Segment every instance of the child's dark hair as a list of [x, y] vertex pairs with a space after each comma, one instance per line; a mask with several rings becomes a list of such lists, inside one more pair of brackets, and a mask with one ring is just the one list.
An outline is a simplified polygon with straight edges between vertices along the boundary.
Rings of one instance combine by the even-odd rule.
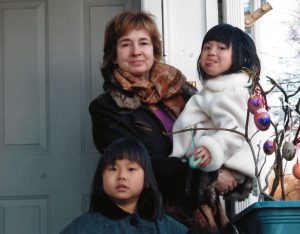
[[[215, 41], [223, 43], [228, 46], [232, 45], [232, 65], [224, 74], [236, 73], [242, 70], [242, 68], [248, 68], [252, 72], [255, 77], [259, 77], [261, 69], [260, 61], [257, 53], [255, 44], [251, 37], [246, 33], [240, 29], [229, 24], [220, 24], [211, 28], [206, 34], [203, 40], [202, 45], [201, 52], [203, 48], [203, 45], [209, 41]], [[197, 68], [200, 79], [205, 80], [209, 78], [209, 75], [205, 73], [200, 64], [201, 53], [197, 62]]]
[[111, 143], [106, 149], [103, 153], [99, 161], [94, 177], [92, 184], [90, 206], [90, 212], [99, 212], [103, 211], [107, 208], [107, 204], [109, 199], [107, 195], [103, 189], [103, 173], [106, 168], [111, 165], [114, 165], [117, 160], [126, 159], [136, 162], [143, 168], [144, 172], [144, 188], [137, 205], [137, 212], [143, 217], [149, 219], [154, 219], [161, 218], [163, 214], [162, 198], [157, 184], [153, 172], [150, 157], [146, 149], [143, 144], [138, 141], [134, 139], [128, 138], [119, 138]]

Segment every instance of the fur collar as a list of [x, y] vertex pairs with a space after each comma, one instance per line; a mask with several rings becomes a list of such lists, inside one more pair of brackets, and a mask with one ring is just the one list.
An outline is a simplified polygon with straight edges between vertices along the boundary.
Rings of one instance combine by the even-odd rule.
[[131, 96], [133, 97], [128, 96], [123, 93], [120, 92], [116, 90], [112, 90], [110, 93], [111, 96], [118, 106], [118, 107], [122, 108], [126, 108], [129, 109], [134, 110], [138, 109], [141, 105], [141, 101], [139, 97], [137, 95]]
[[[116, 103], [118, 107], [122, 108], [126, 108], [131, 110], [135, 110], [139, 108], [142, 104], [141, 100], [140, 99], [137, 95], [129, 95], [115, 89], [111, 88], [106, 90], [112, 98]], [[182, 87], [182, 91], [184, 95], [189, 96], [189, 97], [197, 93], [197, 91], [193, 86], [188, 83], [185, 83]]]
[[220, 91], [232, 88], [233, 87], [239, 87], [244, 86], [242, 87], [247, 87], [251, 86], [252, 82], [248, 75], [244, 73], [232, 73], [234, 74], [223, 75], [213, 78], [211, 78], [204, 83], [204, 87], [213, 91]]

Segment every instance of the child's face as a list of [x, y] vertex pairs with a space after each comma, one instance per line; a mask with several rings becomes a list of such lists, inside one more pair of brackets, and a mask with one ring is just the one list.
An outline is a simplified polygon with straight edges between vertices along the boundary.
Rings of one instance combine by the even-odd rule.
[[200, 64], [205, 73], [212, 77], [215, 77], [220, 75], [227, 71], [231, 66], [232, 64], [232, 48], [231, 44], [229, 47], [225, 44], [220, 42], [214, 41], [208, 41], [208, 42], [204, 44], [202, 50], [200, 60]]
[[137, 163], [126, 159], [117, 160], [113, 166], [111, 165], [104, 169], [103, 174], [103, 188], [106, 193], [112, 200], [115, 204], [124, 210], [131, 213], [135, 211], [136, 207], [139, 197], [143, 190], [144, 186], [144, 171], [142, 167]]

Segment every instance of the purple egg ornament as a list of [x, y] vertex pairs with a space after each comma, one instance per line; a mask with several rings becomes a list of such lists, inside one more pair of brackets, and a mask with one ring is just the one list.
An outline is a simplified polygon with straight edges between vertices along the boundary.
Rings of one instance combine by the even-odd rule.
[[263, 151], [264, 151], [266, 155], [271, 155], [275, 150], [275, 145], [273, 141], [271, 140], [266, 140], [263, 146]]
[[251, 96], [248, 100], [248, 108], [251, 113], [254, 114], [257, 110], [262, 108], [263, 106], [263, 102], [262, 98], [258, 95], [255, 95]]
[[271, 121], [269, 113], [264, 109], [262, 108], [258, 110], [254, 113], [254, 120], [256, 125], [258, 129], [262, 131], [266, 131], [270, 126]]

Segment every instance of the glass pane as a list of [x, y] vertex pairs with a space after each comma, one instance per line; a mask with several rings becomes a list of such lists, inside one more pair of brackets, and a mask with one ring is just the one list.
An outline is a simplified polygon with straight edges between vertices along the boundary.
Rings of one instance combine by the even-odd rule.
[[244, 0], [244, 12], [250, 12], [251, 10], [251, 0]]
[[[296, 103], [300, 101], [300, 94], [296, 92], [300, 87], [300, 0], [292, 0], [286, 1], [270, 0], [269, 2], [273, 8], [272, 10], [259, 19], [259, 38], [256, 38], [259, 46], [259, 54], [262, 64], [261, 82], [266, 92], [273, 86], [268, 80], [267, 76], [271, 77], [282, 88], [283, 92], [277, 87], [271, 93], [267, 95], [268, 105], [271, 107], [270, 112], [273, 123], [278, 124], [278, 132], [282, 131], [284, 135], [284, 142], [293, 142], [299, 123], [299, 106], [297, 108]], [[300, 159], [299, 149], [295, 158], [290, 161], [283, 160], [286, 199], [296, 199], [292, 197], [297, 181], [292, 173], [292, 169], [298, 157]], [[274, 155], [271, 157], [267, 156], [267, 160], [261, 178], [263, 181], [268, 170], [274, 162]], [[274, 128], [270, 129], [267, 133], [266, 131], [264, 137], [274, 140]], [[269, 184], [267, 191], [271, 191], [272, 181], [275, 175], [271, 174], [268, 178]], [[281, 193], [277, 192], [274, 197], [276, 199], [281, 199]], [[285, 132], [283, 127], [284, 123], [288, 123], [288, 127]], [[286, 108], [286, 112], [291, 114], [285, 115], [282, 105]], [[294, 110], [298, 108], [298, 113]], [[300, 199], [299, 193], [297, 199]]]
[[[273, 9], [261, 18], [260, 27], [260, 57], [262, 61], [262, 78], [269, 76], [274, 79], [290, 94], [296, 91], [300, 83], [300, 0], [289, 0], [288, 4], [284, 1], [269, 1], [273, 8]], [[280, 98], [283, 96], [282, 93], [277, 91], [272, 92], [274, 97], [270, 98], [270, 104], [274, 116], [275, 123], [283, 117], [282, 114]], [[294, 97], [289, 99], [291, 105], [295, 105], [295, 102], [300, 98], [299, 94]], [[293, 113], [294, 117], [296, 114], [294, 111]]]

